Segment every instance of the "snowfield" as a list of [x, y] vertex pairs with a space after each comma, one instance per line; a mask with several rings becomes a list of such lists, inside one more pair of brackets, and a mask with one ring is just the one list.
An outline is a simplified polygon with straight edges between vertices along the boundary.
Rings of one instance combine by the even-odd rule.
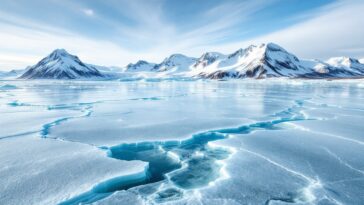
[[[0, 205], [35, 204], [63, 204], [192, 204], [271, 204], [361, 204], [364, 200], [364, 125], [364, 80], [341, 80], [337, 81], [276, 79], [264, 80], [240, 80], [220, 81], [208, 80], [184, 81], [172, 80], [156, 82], [152, 80], [127, 81], [7, 80], [0, 81]], [[236, 64], [236, 60], [216, 61], [212, 59], [229, 58], [219, 53], [209, 53], [196, 60], [201, 67], [220, 63], [227, 67]], [[330, 60], [330, 64], [347, 67], [356, 62], [349, 59], [336, 58]], [[163, 64], [154, 64], [153, 69], [165, 69], [175, 73], [179, 69], [169, 70], [172, 58], [167, 58]], [[145, 62], [139, 62], [137, 66], [149, 69]], [[186, 57], [177, 55], [173, 57], [184, 62]], [[292, 55], [289, 60], [296, 61]]]

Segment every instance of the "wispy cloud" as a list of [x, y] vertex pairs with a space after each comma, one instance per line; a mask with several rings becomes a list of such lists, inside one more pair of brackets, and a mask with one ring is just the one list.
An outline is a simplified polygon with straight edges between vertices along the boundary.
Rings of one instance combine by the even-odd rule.
[[225, 4], [219, 5], [207, 11], [204, 15], [208, 22], [192, 30], [186, 32], [179, 36], [182, 39], [189, 39], [189, 45], [183, 49], [188, 49], [194, 46], [197, 50], [201, 50], [203, 46], [208, 46], [216, 43], [227, 38], [232, 34], [237, 31], [241, 32], [241, 28], [239, 28], [239, 24], [243, 22], [248, 20], [251, 15], [260, 10], [266, 7], [272, 3], [271, 2], [263, 1], [247, 1], [242, 2], [230, 2]]
[[[28, 3], [30, 8], [34, 9], [34, 14], [44, 12], [53, 19], [31, 17], [20, 12], [12, 12], [0, 8], [0, 69], [20, 68], [35, 63], [42, 57], [56, 48], [64, 48], [78, 55], [87, 62], [103, 65], [115, 65], [122, 66], [139, 59], [144, 59], [156, 62], [173, 53], [182, 53], [193, 56], [198, 56], [207, 51], [232, 52], [237, 49], [248, 45], [271, 41], [276, 42], [303, 57], [324, 57], [341, 54], [359, 56], [364, 46], [362, 39], [364, 32], [363, 13], [364, 3], [357, 1], [339, 1], [314, 13], [306, 12], [290, 17], [299, 19], [300, 23], [249, 39], [238, 36], [250, 32], [254, 27], [254, 16], [263, 10], [280, 0], [264, 1], [258, 0], [234, 1], [218, 1], [214, 4], [203, 6], [198, 12], [184, 15], [191, 15], [188, 21], [184, 21], [185, 16], [179, 16], [178, 23], [171, 18], [169, 9], [166, 5], [167, 0], [141, 0], [79, 1], [65, 0], [63, 1], [51, 1], [47, 8], [34, 8]], [[269, 27], [270, 20], [265, 18], [263, 26]], [[61, 11], [47, 13], [53, 6]]]
[[239, 46], [245, 46], [251, 44], [270, 42], [275, 42], [302, 57], [307, 58], [319, 58], [323, 59], [335, 56], [339, 56], [364, 57], [364, 43], [363, 39], [364, 33], [364, 1], [352, 1], [340, 1], [323, 8], [312, 17], [302, 22], [281, 30], [247, 40], [242, 41], [216, 48], [221, 50], [230, 51], [235, 49]]
[[250, 1], [234, 4], [230, 3], [218, 5], [208, 10], [200, 12], [203, 18], [195, 22], [197, 27], [187, 30], [179, 31], [178, 26], [166, 18], [162, 0], [146, 1], [124, 1], [122, 7], [115, 2], [109, 2], [115, 15], [121, 15], [130, 20], [133, 24], [128, 24], [116, 18], [112, 18], [108, 15], [95, 15], [96, 11], [79, 2], [64, 1], [62, 5], [59, 1], [57, 6], [72, 9], [79, 8], [84, 15], [95, 17], [94, 20], [112, 28], [116, 31], [109, 39], [100, 38], [96, 39], [77, 32], [51, 25], [6, 13], [0, 13], [0, 19], [8, 21], [0, 21], [0, 43], [2, 47], [0, 51], [0, 57], [12, 55], [18, 62], [11, 65], [14, 61], [0, 64], [0, 68], [19, 67], [33, 64], [43, 56], [56, 48], [62, 47], [78, 55], [87, 62], [105, 65], [123, 65], [139, 59], [146, 59], [152, 61], [160, 61], [166, 56], [176, 52], [185, 53], [191, 55], [200, 55], [202, 50], [198, 46], [207, 45], [227, 35], [231, 31], [230, 27], [237, 24], [253, 12], [263, 7], [264, 3], [254, 3], [257, 1]]
[[[0, 66], [2, 68], [8, 69], [13, 68], [19, 68], [36, 63], [41, 58], [49, 53], [56, 48], [67, 48], [69, 51], [78, 55], [83, 59], [91, 63], [98, 63], [108, 65], [119, 65], [121, 62], [117, 60], [123, 57], [130, 59], [137, 60], [136, 55], [134, 57], [132, 52], [126, 50], [111, 42], [87, 38], [68, 31], [60, 32], [59, 34], [51, 32], [46, 32], [49, 30], [54, 30], [47, 27], [40, 30], [38, 25], [35, 29], [27, 27], [16, 26], [5, 23], [0, 23], [1, 32], [0, 33], [0, 42], [1, 46], [0, 53], [0, 59], [11, 59], [7, 61], [1, 61]], [[10, 63], [14, 64], [12, 67]]]
[[[213, 44], [225, 40], [235, 31], [240, 30], [239, 23], [246, 21], [249, 16], [271, 4], [273, 1], [235, 1], [221, 4], [204, 11], [200, 12], [199, 18], [195, 18], [194, 22], [190, 22], [194, 27], [183, 31], [179, 27], [183, 25], [174, 24], [164, 17], [161, 5], [156, 4], [150, 5], [144, 5], [135, 9], [141, 14], [135, 20], [139, 21], [139, 26], [133, 27], [127, 29], [123, 28], [122, 34], [128, 37], [126, 39], [139, 43], [139, 46], [143, 48], [144, 52], [162, 55], [159, 59], [176, 52], [194, 56], [199, 55], [205, 51], [204, 46]], [[152, 18], [147, 11], [155, 11]], [[156, 59], [159, 57], [151, 57], [151, 59]]]
[[82, 9], [82, 11], [85, 15], [90, 16], [94, 16], [94, 10], [87, 8], [86, 9]]

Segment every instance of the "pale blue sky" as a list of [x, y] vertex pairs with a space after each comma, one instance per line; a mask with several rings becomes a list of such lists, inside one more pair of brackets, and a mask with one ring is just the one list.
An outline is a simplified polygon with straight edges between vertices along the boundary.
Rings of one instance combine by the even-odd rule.
[[35, 63], [54, 49], [59, 48], [64, 48], [70, 52], [79, 55], [84, 61], [96, 64], [121, 66], [140, 59], [145, 59], [151, 61], [160, 61], [165, 57], [173, 53], [182, 53], [197, 57], [207, 51], [232, 52], [237, 49], [252, 44], [258, 44], [266, 42], [275, 42], [304, 58], [326, 58], [333, 55], [348, 55], [356, 57], [364, 57], [364, 45], [363, 41], [364, 31], [363, 14], [364, 5], [363, 1], [316, 0], [180, 0], [27, 0], [0, 0], [0, 70], [6, 70], [23, 67]]

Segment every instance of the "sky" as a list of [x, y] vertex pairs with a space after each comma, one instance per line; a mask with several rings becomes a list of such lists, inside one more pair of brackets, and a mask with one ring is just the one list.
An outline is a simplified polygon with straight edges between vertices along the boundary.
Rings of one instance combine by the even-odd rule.
[[20, 0], [0, 0], [0, 70], [21, 69], [36, 63], [55, 49], [62, 48], [73, 54], [79, 56], [82, 61], [98, 65], [111, 66], [124, 66], [129, 63], [142, 59], [152, 62], [159, 62], [170, 55], [176, 53], [181, 53], [188, 56], [199, 57], [205, 52], [216, 51], [228, 54], [240, 48], [244, 48], [252, 44], [258, 45], [262, 43], [274, 42], [301, 58], [312, 59], [325, 59], [335, 56], [347, 56], [364, 59], [364, 0], [358, 0], [175, 0]]

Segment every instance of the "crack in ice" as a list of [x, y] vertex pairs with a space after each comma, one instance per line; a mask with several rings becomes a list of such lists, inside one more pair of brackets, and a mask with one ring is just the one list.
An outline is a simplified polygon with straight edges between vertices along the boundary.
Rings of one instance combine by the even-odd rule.
[[[194, 135], [188, 139], [180, 141], [167, 141], [145, 142], [126, 144], [122, 144], [108, 148], [104, 147], [108, 152], [108, 156], [114, 158], [122, 160], [139, 160], [148, 162], [145, 178], [143, 182], [139, 181], [136, 182], [134, 178], [125, 176], [125, 180], [119, 183], [113, 183], [113, 179], [107, 181], [110, 183], [100, 182], [107, 187], [102, 193], [95, 185], [90, 191], [60, 203], [66, 205], [82, 203], [90, 203], [105, 197], [118, 190], [123, 190], [142, 185], [163, 181], [173, 188], [169, 194], [163, 194], [159, 192], [149, 195], [166, 196], [171, 195], [172, 199], [163, 199], [163, 200], [176, 200], [173, 192], [183, 197], [183, 190], [198, 189], [205, 186], [210, 186], [219, 179], [228, 178], [228, 174], [225, 169], [226, 164], [222, 161], [230, 157], [235, 150], [231, 147], [224, 147], [211, 144], [212, 141], [221, 140], [228, 138], [230, 134], [249, 134], [257, 130], [276, 130], [280, 128], [275, 125], [294, 121], [311, 120], [300, 109], [303, 104], [303, 100], [295, 100], [295, 105], [274, 115], [280, 118], [270, 121], [257, 122], [249, 125], [245, 125], [235, 128], [229, 128], [209, 131]], [[271, 162], [303, 178], [309, 182], [309, 186], [303, 189], [303, 193], [308, 198], [315, 196], [311, 193], [311, 189], [316, 188], [317, 181], [302, 174], [289, 169], [272, 161]], [[182, 195], [180, 195], [178, 190], [182, 190]], [[153, 198], [158, 201], [162, 199]]]
[[[212, 186], [216, 181], [228, 178], [229, 176], [225, 168], [227, 164], [222, 160], [226, 160], [235, 152], [232, 147], [217, 146], [209, 142], [228, 138], [230, 134], [249, 134], [258, 130], [276, 130], [282, 128], [275, 126], [283, 123], [287, 123], [304, 120], [315, 120], [309, 118], [302, 109], [304, 100], [295, 100], [293, 106], [271, 115], [278, 118], [271, 121], [266, 121], [258, 122], [234, 128], [228, 128], [209, 131], [194, 135], [190, 138], [182, 141], [170, 141], [144, 142], [129, 144], [125, 144], [109, 147], [102, 146], [99, 148], [107, 151], [109, 157], [115, 158], [121, 160], [139, 160], [148, 162], [148, 165], [143, 173], [139, 173], [113, 178], [97, 184], [89, 191], [85, 193], [65, 201], [59, 204], [66, 205], [84, 203], [91, 203], [107, 197], [117, 190], [124, 190], [143, 185], [163, 181], [167, 188], [161, 188], [146, 198], [150, 202], [155, 201], [163, 202], [172, 200], [175, 201], [183, 198], [184, 192], [190, 190], [198, 189], [207, 186]], [[45, 105], [34, 105], [16, 102], [9, 103], [10, 106], [40, 106], [45, 107], [49, 110], [58, 109], [63, 109], [80, 110], [81, 114], [77, 116], [64, 117], [43, 125], [39, 132], [43, 138], [48, 138], [50, 129], [68, 120], [79, 118], [88, 117], [92, 114], [93, 104], [107, 101], [98, 101], [90, 103], [63, 104], [43, 106]], [[259, 157], [280, 168], [307, 181], [309, 185], [301, 190], [306, 201], [312, 201], [316, 199], [313, 190], [323, 187], [320, 182], [301, 173], [284, 166], [258, 153], [245, 149], [239, 149]], [[295, 202], [296, 198], [281, 198], [273, 197], [266, 202], [267, 205], [272, 201]], [[153, 97], [151, 98], [137, 98], [143, 100], [160, 100]], [[66, 141], [70, 141], [60, 138], [51, 138]], [[6, 137], [12, 137], [16, 135]]]
[[336, 159], [342, 164], [350, 169], [359, 173], [363, 175], [364, 175], [364, 171], [353, 167], [353, 166], [343, 160], [338, 156], [330, 150], [328, 148], [324, 147], [323, 149], [330, 155], [334, 158]]

